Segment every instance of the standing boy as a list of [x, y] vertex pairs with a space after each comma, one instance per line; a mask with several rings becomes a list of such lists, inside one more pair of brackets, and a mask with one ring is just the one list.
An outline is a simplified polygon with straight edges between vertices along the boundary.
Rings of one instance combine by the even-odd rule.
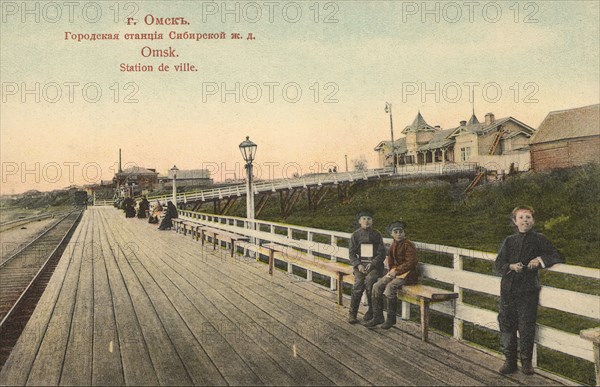
[[[418, 280], [416, 247], [410, 240], [406, 239], [405, 230], [406, 224], [401, 221], [395, 221], [388, 228], [393, 240], [388, 253], [389, 272], [377, 281], [373, 287], [372, 295], [374, 318], [364, 325], [370, 329], [382, 323], [381, 329], [390, 329], [396, 322], [397, 302], [398, 304], [397, 294], [398, 290], [405, 284], [415, 284]], [[387, 299], [388, 307], [387, 320], [384, 320], [383, 313], [383, 299], [384, 295]]]
[[520, 359], [523, 373], [527, 375], [533, 374], [532, 359], [540, 286], [538, 274], [539, 268], [546, 268], [558, 263], [564, 263], [563, 259], [545, 236], [533, 230], [534, 223], [534, 211], [531, 207], [521, 206], [515, 208], [512, 212], [512, 220], [517, 229], [516, 233], [506, 238], [503, 242], [495, 262], [495, 271], [502, 276], [498, 319], [500, 331], [500, 348], [507, 360], [498, 372], [509, 375], [517, 370], [517, 330], [519, 334]]
[[366, 322], [373, 318], [371, 291], [374, 284], [383, 274], [384, 270], [385, 250], [385, 246], [381, 234], [372, 228], [373, 220], [373, 216], [371, 212], [367, 211], [363, 211], [358, 214], [358, 220], [360, 227], [351, 236], [349, 247], [349, 259], [353, 267], [354, 283], [352, 291], [351, 302], [348, 321], [351, 324], [357, 324], [357, 314], [362, 294], [366, 290], [369, 306], [368, 310], [363, 319]]

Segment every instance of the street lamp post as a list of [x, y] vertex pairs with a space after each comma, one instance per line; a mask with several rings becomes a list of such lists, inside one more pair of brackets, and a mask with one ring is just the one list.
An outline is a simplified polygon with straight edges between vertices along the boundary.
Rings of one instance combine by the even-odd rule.
[[394, 175], [396, 172], [396, 156], [394, 138], [393, 128], [392, 111], [392, 104], [387, 102], [386, 103], [385, 108], [385, 112], [390, 114], [389, 115], [390, 119], [391, 141], [392, 154], [393, 170]]
[[246, 136], [246, 140], [240, 143], [239, 147], [243, 158], [246, 163], [245, 165], [247, 178], [246, 193], [247, 221], [248, 219], [247, 228], [254, 229], [254, 223], [253, 221], [255, 217], [254, 211], [254, 195], [252, 183], [253, 165], [252, 164], [256, 154], [257, 144], [256, 144], [249, 140], [249, 136]]
[[176, 185], [177, 173], [179, 169], [178, 169], [175, 164], [170, 170], [171, 171], [173, 175], [172, 194], [172, 201], [176, 208], [177, 206], [177, 189]]

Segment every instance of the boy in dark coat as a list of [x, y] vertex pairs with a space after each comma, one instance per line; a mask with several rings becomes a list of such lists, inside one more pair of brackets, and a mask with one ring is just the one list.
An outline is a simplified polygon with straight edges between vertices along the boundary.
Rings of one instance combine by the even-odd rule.
[[498, 372], [509, 375], [517, 370], [517, 330], [519, 333], [520, 359], [523, 373], [528, 375], [533, 374], [532, 359], [540, 286], [538, 274], [539, 268], [547, 268], [557, 263], [561, 263], [565, 261], [545, 236], [533, 230], [534, 223], [534, 212], [532, 208], [524, 206], [514, 208], [512, 212], [512, 220], [518, 231], [504, 240], [495, 261], [495, 271], [502, 276], [498, 319], [500, 331], [500, 348], [507, 360]]
[[[388, 228], [393, 240], [388, 253], [389, 272], [375, 283], [372, 290], [372, 295], [374, 318], [365, 324], [366, 327], [373, 328], [378, 325], [384, 323], [381, 327], [383, 329], [390, 329], [396, 322], [397, 302], [397, 292], [403, 285], [417, 283], [418, 279], [416, 249], [414, 244], [410, 240], [406, 239], [405, 230], [406, 224], [402, 221], [394, 221]], [[384, 295], [387, 299], [388, 305], [387, 320], [384, 320], [383, 313], [383, 299]]]
[[383, 274], [384, 270], [385, 246], [381, 234], [372, 228], [373, 220], [371, 211], [363, 211], [358, 214], [358, 220], [360, 227], [351, 236], [349, 247], [349, 259], [353, 267], [354, 283], [352, 291], [348, 322], [352, 324], [358, 323], [357, 316], [358, 309], [363, 292], [366, 291], [369, 306], [368, 310], [363, 319], [365, 322], [371, 320], [373, 317], [371, 294], [372, 287]]

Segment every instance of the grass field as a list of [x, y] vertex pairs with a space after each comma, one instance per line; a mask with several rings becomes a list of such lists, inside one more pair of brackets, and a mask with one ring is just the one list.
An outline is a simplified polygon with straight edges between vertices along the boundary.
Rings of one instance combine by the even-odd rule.
[[[527, 173], [512, 177], [505, 181], [479, 186], [466, 200], [462, 193], [468, 184], [468, 180], [462, 180], [454, 183], [442, 180], [424, 180], [386, 179], [368, 182], [359, 180], [351, 188], [351, 200], [347, 203], [340, 203], [335, 192], [327, 195], [316, 212], [308, 212], [305, 200], [300, 200], [291, 215], [285, 219], [281, 217], [279, 200], [273, 195], [260, 215], [260, 219], [352, 233], [357, 227], [355, 216], [360, 210], [367, 208], [375, 212], [374, 227], [385, 234], [386, 225], [397, 219], [403, 219], [408, 223], [407, 236], [414, 241], [446, 245], [491, 252], [496, 252], [503, 238], [514, 232], [509, 214], [516, 205], [530, 205], [536, 210], [536, 229], [546, 235], [564, 256], [569, 264], [596, 268], [600, 268], [597, 252], [600, 247], [600, 167], [594, 166], [544, 173]], [[245, 204], [239, 200], [228, 214], [245, 217]], [[212, 206], [206, 205], [200, 211], [211, 212]]]

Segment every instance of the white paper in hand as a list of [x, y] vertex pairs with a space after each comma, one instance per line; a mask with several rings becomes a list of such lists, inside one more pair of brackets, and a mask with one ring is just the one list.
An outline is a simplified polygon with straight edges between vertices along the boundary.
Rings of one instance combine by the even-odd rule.
[[371, 258], [374, 256], [373, 251], [373, 244], [361, 244], [361, 258]]

